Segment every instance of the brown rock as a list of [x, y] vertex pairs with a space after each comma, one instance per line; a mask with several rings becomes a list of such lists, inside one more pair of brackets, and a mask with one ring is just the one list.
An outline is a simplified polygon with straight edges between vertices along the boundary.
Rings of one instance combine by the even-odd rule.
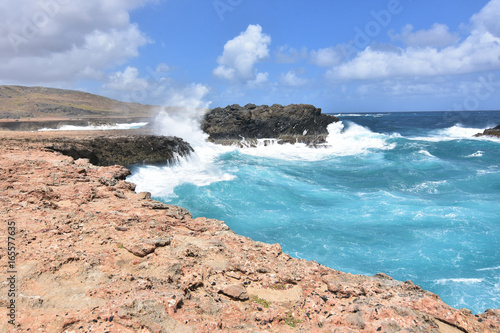
[[223, 294], [227, 296], [231, 297], [235, 299], [244, 301], [249, 299], [246, 289], [238, 285], [231, 285], [226, 287], [220, 292]]

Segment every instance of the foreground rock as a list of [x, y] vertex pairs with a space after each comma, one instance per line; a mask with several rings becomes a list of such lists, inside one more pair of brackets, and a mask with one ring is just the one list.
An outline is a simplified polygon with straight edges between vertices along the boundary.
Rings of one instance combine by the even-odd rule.
[[329, 124], [340, 120], [334, 116], [322, 114], [321, 109], [305, 104], [295, 104], [284, 106], [276, 104], [269, 106], [265, 105], [257, 106], [253, 104], [248, 104], [243, 107], [236, 104], [221, 108], [216, 108], [211, 110], [205, 115], [201, 125], [202, 130], [209, 134], [209, 140], [223, 144], [231, 144], [244, 139], [248, 141], [271, 138], [290, 143], [301, 142], [311, 144], [324, 143], [328, 133], [327, 128]]
[[500, 137], [500, 125], [496, 126], [496, 127], [484, 130], [484, 132], [483, 133], [479, 133], [475, 135], [475, 137], [486, 136]]
[[0, 134], [0, 140], [16, 145], [27, 140], [34, 145], [62, 153], [75, 159], [84, 158], [88, 159], [92, 164], [101, 166], [142, 164], [161, 164], [173, 162], [179, 157], [186, 156], [193, 152], [192, 147], [180, 138], [151, 135], [143, 131], [133, 130], [115, 131], [87, 131], [77, 132], [73, 131], [59, 132], [39, 132], [35, 133], [17, 132]]
[[[151, 200], [149, 193], [134, 193], [135, 185], [122, 180], [129, 171], [121, 166], [98, 167], [83, 159], [75, 160], [70, 157], [40, 148], [38, 142], [4, 140], [0, 146], [0, 222], [4, 236], [0, 246], [0, 280], [5, 281], [14, 274], [16, 283], [15, 297], [9, 297], [9, 283], [0, 284], [0, 332], [360, 332], [500, 332], [500, 310], [490, 310], [475, 317], [469, 310], [457, 310], [443, 303], [437, 295], [423, 290], [410, 281], [399, 282], [381, 273], [371, 277], [347, 274], [322, 266], [315, 262], [295, 259], [282, 252], [280, 244], [264, 244], [235, 234], [221, 221], [204, 218], [194, 218], [185, 209]], [[7, 262], [7, 225], [15, 227], [14, 243], [18, 254], [13, 263]], [[15, 299], [15, 325], [8, 324], [10, 299]]]
[[148, 135], [130, 135], [126, 136], [102, 136], [88, 139], [72, 140], [65, 139], [59, 140], [47, 146], [46, 148], [63, 153], [76, 159], [83, 158], [87, 158], [93, 164], [101, 166], [108, 166], [117, 164], [122, 165], [128, 165], [140, 163], [150, 164], [169, 163], [175, 161], [177, 157], [189, 155], [193, 150], [189, 144], [181, 139], [176, 137], [171, 137]]

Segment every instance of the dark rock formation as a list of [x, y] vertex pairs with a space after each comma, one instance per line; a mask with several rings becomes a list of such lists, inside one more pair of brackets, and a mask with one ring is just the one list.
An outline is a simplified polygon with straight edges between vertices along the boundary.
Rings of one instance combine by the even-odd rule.
[[156, 164], [167, 163], [175, 161], [176, 156], [185, 156], [190, 154], [193, 150], [191, 146], [180, 138], [149, 135], [127, 135], [123, 136], [102, 136], [85, 139], [73, 139], [67, 138], [55, 139], [45, 148], [60, 152], [75, 159], [83, 158], [87, 158], [92, 164], [102, 166], [119, 165], [126, 166], [139, 163], [152, 164]]
[[324, 142], [328, 133], [327, 128], [329, 124], [340, 120], [334, 116], [322, 114], [320, 109], [308, 104], [293, 104], [285, 106], [275, 104], [271, 106], [248, 104], [243, 107], [235, 104], [222, 108], [216, 108], [211, 110], [205, 115], [201, 125], [202, 130], [209, 134], [209, 140], [218, 143], [233, 143], [240, 140], [272, 138], [280, 139], [281, 142], [291, 142], [320, 143]]
[[483, 133], [479, 133], [475, 135], [475, 137], [486, 136], [491, 136], [500, 137], [500, 125], [496, 126], [496, 127], [484, 130], [484, 132]]

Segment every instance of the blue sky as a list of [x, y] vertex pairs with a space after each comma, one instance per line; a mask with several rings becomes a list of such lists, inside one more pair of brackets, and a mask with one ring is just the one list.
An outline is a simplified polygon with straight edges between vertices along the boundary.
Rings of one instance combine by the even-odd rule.
[[123, 100], [141, 103], [193, 107], [213, 107], [236, 103], [274, 104], [309, 103], [322, 108], [324, 112], [360, 112], [500, 109], [500, 0], [359, 0], [355, 1], [319, 0], [312, 2], [293, 0], [90, 0], [86, 1], [52, 0], [24, 0], [17, 2], [0, 2], [0, 84], [39, 85], [83, 90]]

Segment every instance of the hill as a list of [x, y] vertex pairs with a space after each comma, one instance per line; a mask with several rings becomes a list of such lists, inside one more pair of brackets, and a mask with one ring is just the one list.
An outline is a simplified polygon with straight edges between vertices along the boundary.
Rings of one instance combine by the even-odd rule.
[[41, 87], [5, 86], [0, 86], [0, 119], [40, 118], [50, 119], [59, 118], [87, 117], [117, 116], [140, 117], [149, 117], [157, 106], [143, 105], [136, 103], [128, 103], [101, 96], [79, 91]]

